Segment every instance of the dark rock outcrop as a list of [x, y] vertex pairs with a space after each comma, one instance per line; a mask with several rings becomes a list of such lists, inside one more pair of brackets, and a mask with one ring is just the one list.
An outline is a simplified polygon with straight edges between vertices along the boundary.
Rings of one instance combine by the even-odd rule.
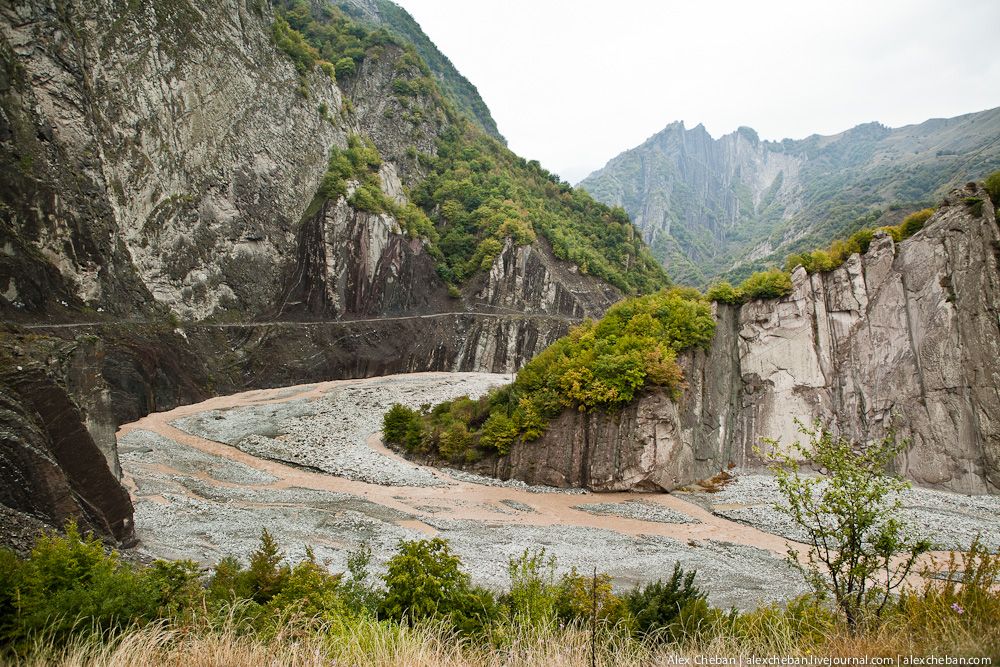
[[127, 492], [118, 481], [85, 425], [86, 417], [62, 386], [39, 364], [25, 361], [25, 365], [12, 364], [0, 371], [0, 505], [49, 525], [60, 527], [68, 520], [73, 519], [86, 529], [127, 544], [134, 538], [131, 501]]

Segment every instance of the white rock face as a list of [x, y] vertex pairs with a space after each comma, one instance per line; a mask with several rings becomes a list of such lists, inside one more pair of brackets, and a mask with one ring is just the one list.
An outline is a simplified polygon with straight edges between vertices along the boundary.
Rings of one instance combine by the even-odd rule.
[[730, 465], [753, 468], [761, 464], [756, 447], [768, 452], [771, 438], [785, 451], [799, 436], [796, 419], [808, 424], [815, 419], [862, 442], [883, 436], [890, 422], [911, 443], [896, 468], [919, 485], [972, 494], [1000, 493], [1000, 298], [1000, 235], [988, 198], [978, 218], [965, 200], [985, 197], [983, 190], [971, 186], [953, 192], [923, 230], [897, 246], [885, 232], [876, 236], [865, 256], [854, 256], [833, 272], [809, 276], [801, 267], [793, 273], [794, 291], [785, 298], [754, 301], [737, 308], [717, 305], [717, 329], [709, 352], [690, 352], [681, 357], [687, 388], [676, 402], [655, 391], [614, 414], [566, 412], [536, 442], [516, 444], [508, 458], [487, 464], [488, 472], [536, 483], [587, 486], [595, 490], [672, 489], [710, 476]]
[[977, 218], [963, 199], [983, 196], [981, 189], [955, 190], [924, 230], [897, 246], [885, 233], [876, 237], [864, 257], [855, 256], [833, 272], [809, 277], [801, 268], [793, 275], [794, 293], [783, 299], [751, 302], [741, 309], [739, 320], [739, 361], [743, 382], [743, 448], [748, 451], [765, 437], [788, 443], [796, 439], [795, 418], [808, 422], [817, 418], [860, 440], [881, 436], [891, 421], [911, 445], [898, 467], [918, 483], [968, 493], [998, 492], [1000, 483], [1000, 379], [1000, 276], [997, 253], [1000, 243], [996, 221], [988, 203]]

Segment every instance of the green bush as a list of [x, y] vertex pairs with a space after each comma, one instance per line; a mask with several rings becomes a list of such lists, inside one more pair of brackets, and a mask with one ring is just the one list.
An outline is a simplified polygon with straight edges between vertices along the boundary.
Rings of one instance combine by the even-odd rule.
[[935, 209], [931, 208], [927, 208], [913, 213], [904, 218], [899, 226], [901, 239], [906, 239], [922, 229], [927, 220], [934, 214]]
[[703, 604], [707, 596], [694, 583], [696, 571], [685, 572], [677, 562], [670, 578], [665, 582], [658, 580], [641, 588], [637, 587], [624, 596], [624, 603], [631, 615], [634, 629], [637, 634], [646, 635], [667, 631], [682, 619], [682, 615], [687, 609], [689, 618], [694, 615], [693, 606], [698, 606], [698, 613], [708, 608]]
[[63, 642], [76, 632], [86, 631], [100, 634], [120, 630], [134, 623], [144, 623], [163, 617], [174, 617], [182, 607], [186, 607], [196, 590], [197, 567], [188, 561], [156, 564], [149, 568], [137, 568], [121, 561], [117, 552], [106, 553], [103, 544], [95, 538], [82, 536], [75, 524], [69, 523], [64, 536], [50, 535], [40, 537], [27, 561], [20, 561], [10, 552], [0, 551], [0, 611], [4, 611], [0, 625], [3, 643], [22, 648], [35, 637], [43, 635], [55, 642]]
[[596, 577], [580, 574], [574, 566], [570, 571], [562, 576], [557, 586], [556, 611], [557, 617], [565, 623], [589, 621], [593, 616], [596, 600], [596, 619], [613, 625], [621, 622], [626, 628], [633, 623], [623, 599], [613, 593], [612, 578], [606, 573], [598, 573]]
[[352, 58], [345, 57], [338, 59], [334, 66], [335, 76], [337, 80], [342, 81], [355, 75], [357, 70], [357, 66], [355, 62]]
[[776, 268], [773, 268], [767, 271], [759, 272], [753, 274], [740, 284], [739, 290], [745, 300], [776, 298], [782, 297], [791, 293], [793, 289], [790, 275]]
[[556, 608], [558, 600], [558, 590], [555, 583], [555, 575], [556, 561], [554, 556], [547, 557], [544, 549], [532, 551], [526, 549], [519, 558], [510, 558], [508, 565], [508, 572], [510, 580], [509, 590], [503, 601], [513, 622], [538, 627], [553, 626], [556, 620]]
[[386, 442], [402, 446], [409, 451], [417, 451], [423, 439], [423, 425], [420, 413], [398, 403], [393, 405], [383, 418], [383, 437]]
[[735, 288], [727, 281], [720, 282], [712, 284], [705, 293], [705, 298], [709, 301], [719, 302], [732, 305], [741, 303], [744, 297], [739, 290]]
[[348, 203], [357, 210], [372, 213], [383, 213], [387, 211], [388, 205], [385, 196], [378, 187], [370, 184], [363, 184], [358, 187], [348, 200]]
[[487, 590], [472, 586], [468, 575], [462, 571], [460, 558], [452, 553], [446, 540], [435, 538], [430, 540], [400, 541], [397, 553], [387, 564], [387, 571], [383, 578], [386, 586], [385, 594], [379, 606], [379, 614], [381, 618], [412, 623], [426, 619], [447, 619], [461, 632], [468, 634], [483, 632], [497, 616], [498, 608], [494, 596]]
[[984, 179], [984, 186], [995, 209], [1000, 209], [1000, 170], [992, 173]]

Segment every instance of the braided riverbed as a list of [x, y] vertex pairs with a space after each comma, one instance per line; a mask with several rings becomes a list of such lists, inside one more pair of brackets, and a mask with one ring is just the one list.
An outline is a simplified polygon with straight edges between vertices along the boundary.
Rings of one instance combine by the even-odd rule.
[[[231, 553], [244, 558], [253, 550], [263, 527], [274, 533], [290, 559], [303, 558], [307, 545], [334, 570], [344, 569], [348, 553], [366, 542], [373, 551], [376, 572], [393, 553], [399, 540], [431, 536], [447, 537], [477, 584], [504, 586], [508, 559], [528, 549], [543, 548], [557, 558], [561, 570], [574, 566], [585, 572], [596, 566], [623, 587], [669, 575], [675, 561], [698, 570], [698, 578], [715, 605], [751, 607], [805, 590], [800, 575], [782, 560], [790, 534], [773, 509], [770, 479], [765, 475], [746, 475], [721, 494], [597, 494], [490, 480], [466, 473], [417, 465], [387, 450], [378, 439], [382, 413], [396, 401], [415, 407], [465, 394], [477, 396], [511, 378], [506, 375], [478, 373], [419, 373], [246, 392], [154, 414], [125, 426], [118, 432], [121, 461], [133, 502], [140, 549], [153, 557], [190, 558], [208, 565]], [[989, 544], [997, 542], [999, 499], [920, 491], [908, 496], [908, 508], [921, 518], [922, 528], [942, 523], [934, 538], [943, 546], [981, 530]], [[942, 511], [949, 515], [937, 523], [933, 513]]]

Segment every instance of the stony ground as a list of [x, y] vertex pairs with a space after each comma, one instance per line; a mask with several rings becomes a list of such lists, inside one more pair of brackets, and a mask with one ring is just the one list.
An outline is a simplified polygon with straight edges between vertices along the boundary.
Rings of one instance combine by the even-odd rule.
[[[304, 556], [307, 544], [334, 569], [344, 569], [348, 554], [365, 543], [372, 549], [376, 568], [382, 567], [400, 540], [438, 535], [448, 539], [478, 584], [504, 586], [508, 560], [528, 549], [542, 549], [556, 557], [561, 569], [609, 571], [619, 588], [669, 575], [675, 562], [696, 570], [715, 605], [749, 607], [804, 591], [802, 580], [781, 558], [794, 531], [772, 507], [778, 496], [772, 480], [765, 475], [742, 475], [717, 494], [591, 494], [494, 480], [458, 471], [433, 469], [404, 460], [382, 447], [376, 436], [383, 412], [395, 401], [414, 406], [465, 394], [476, 396], [509, 379], [504, 375], [423, 373], [254, 392], [217, 399], [144, 418], [119, 432], [121, 459], [136, 507], [137, 532], [145, 552], [156, 557], [191, 558], [207, 565], [230, 553], [246, 558], [265, 526], [275, 534], [292, 560]], [[996, 501], [916, 490], [906, 497], [908, 513], [931, 528], [941, 544], [958, 544], [980, 529], [989, 544], [996, 543]]]
[[[1000, 551], [1000, 496], [969, 496], [921, 488], [911, 488], [901, 494], [901, 517], [910, 527], [913, 534], [930, 539], [935, 550], [966, 550], [978, 534], [982, 543], [993, 552]], [[778, 504], [784, 504], [775, 479], [767, 474], [744, 473], [737, 476], [718, 493], [683, 494], [688, 498], [716, 514], [774, 534], [801, 541], [805, 536], [804, 532], [790, 521], [787, 515], [777, 509]]]

